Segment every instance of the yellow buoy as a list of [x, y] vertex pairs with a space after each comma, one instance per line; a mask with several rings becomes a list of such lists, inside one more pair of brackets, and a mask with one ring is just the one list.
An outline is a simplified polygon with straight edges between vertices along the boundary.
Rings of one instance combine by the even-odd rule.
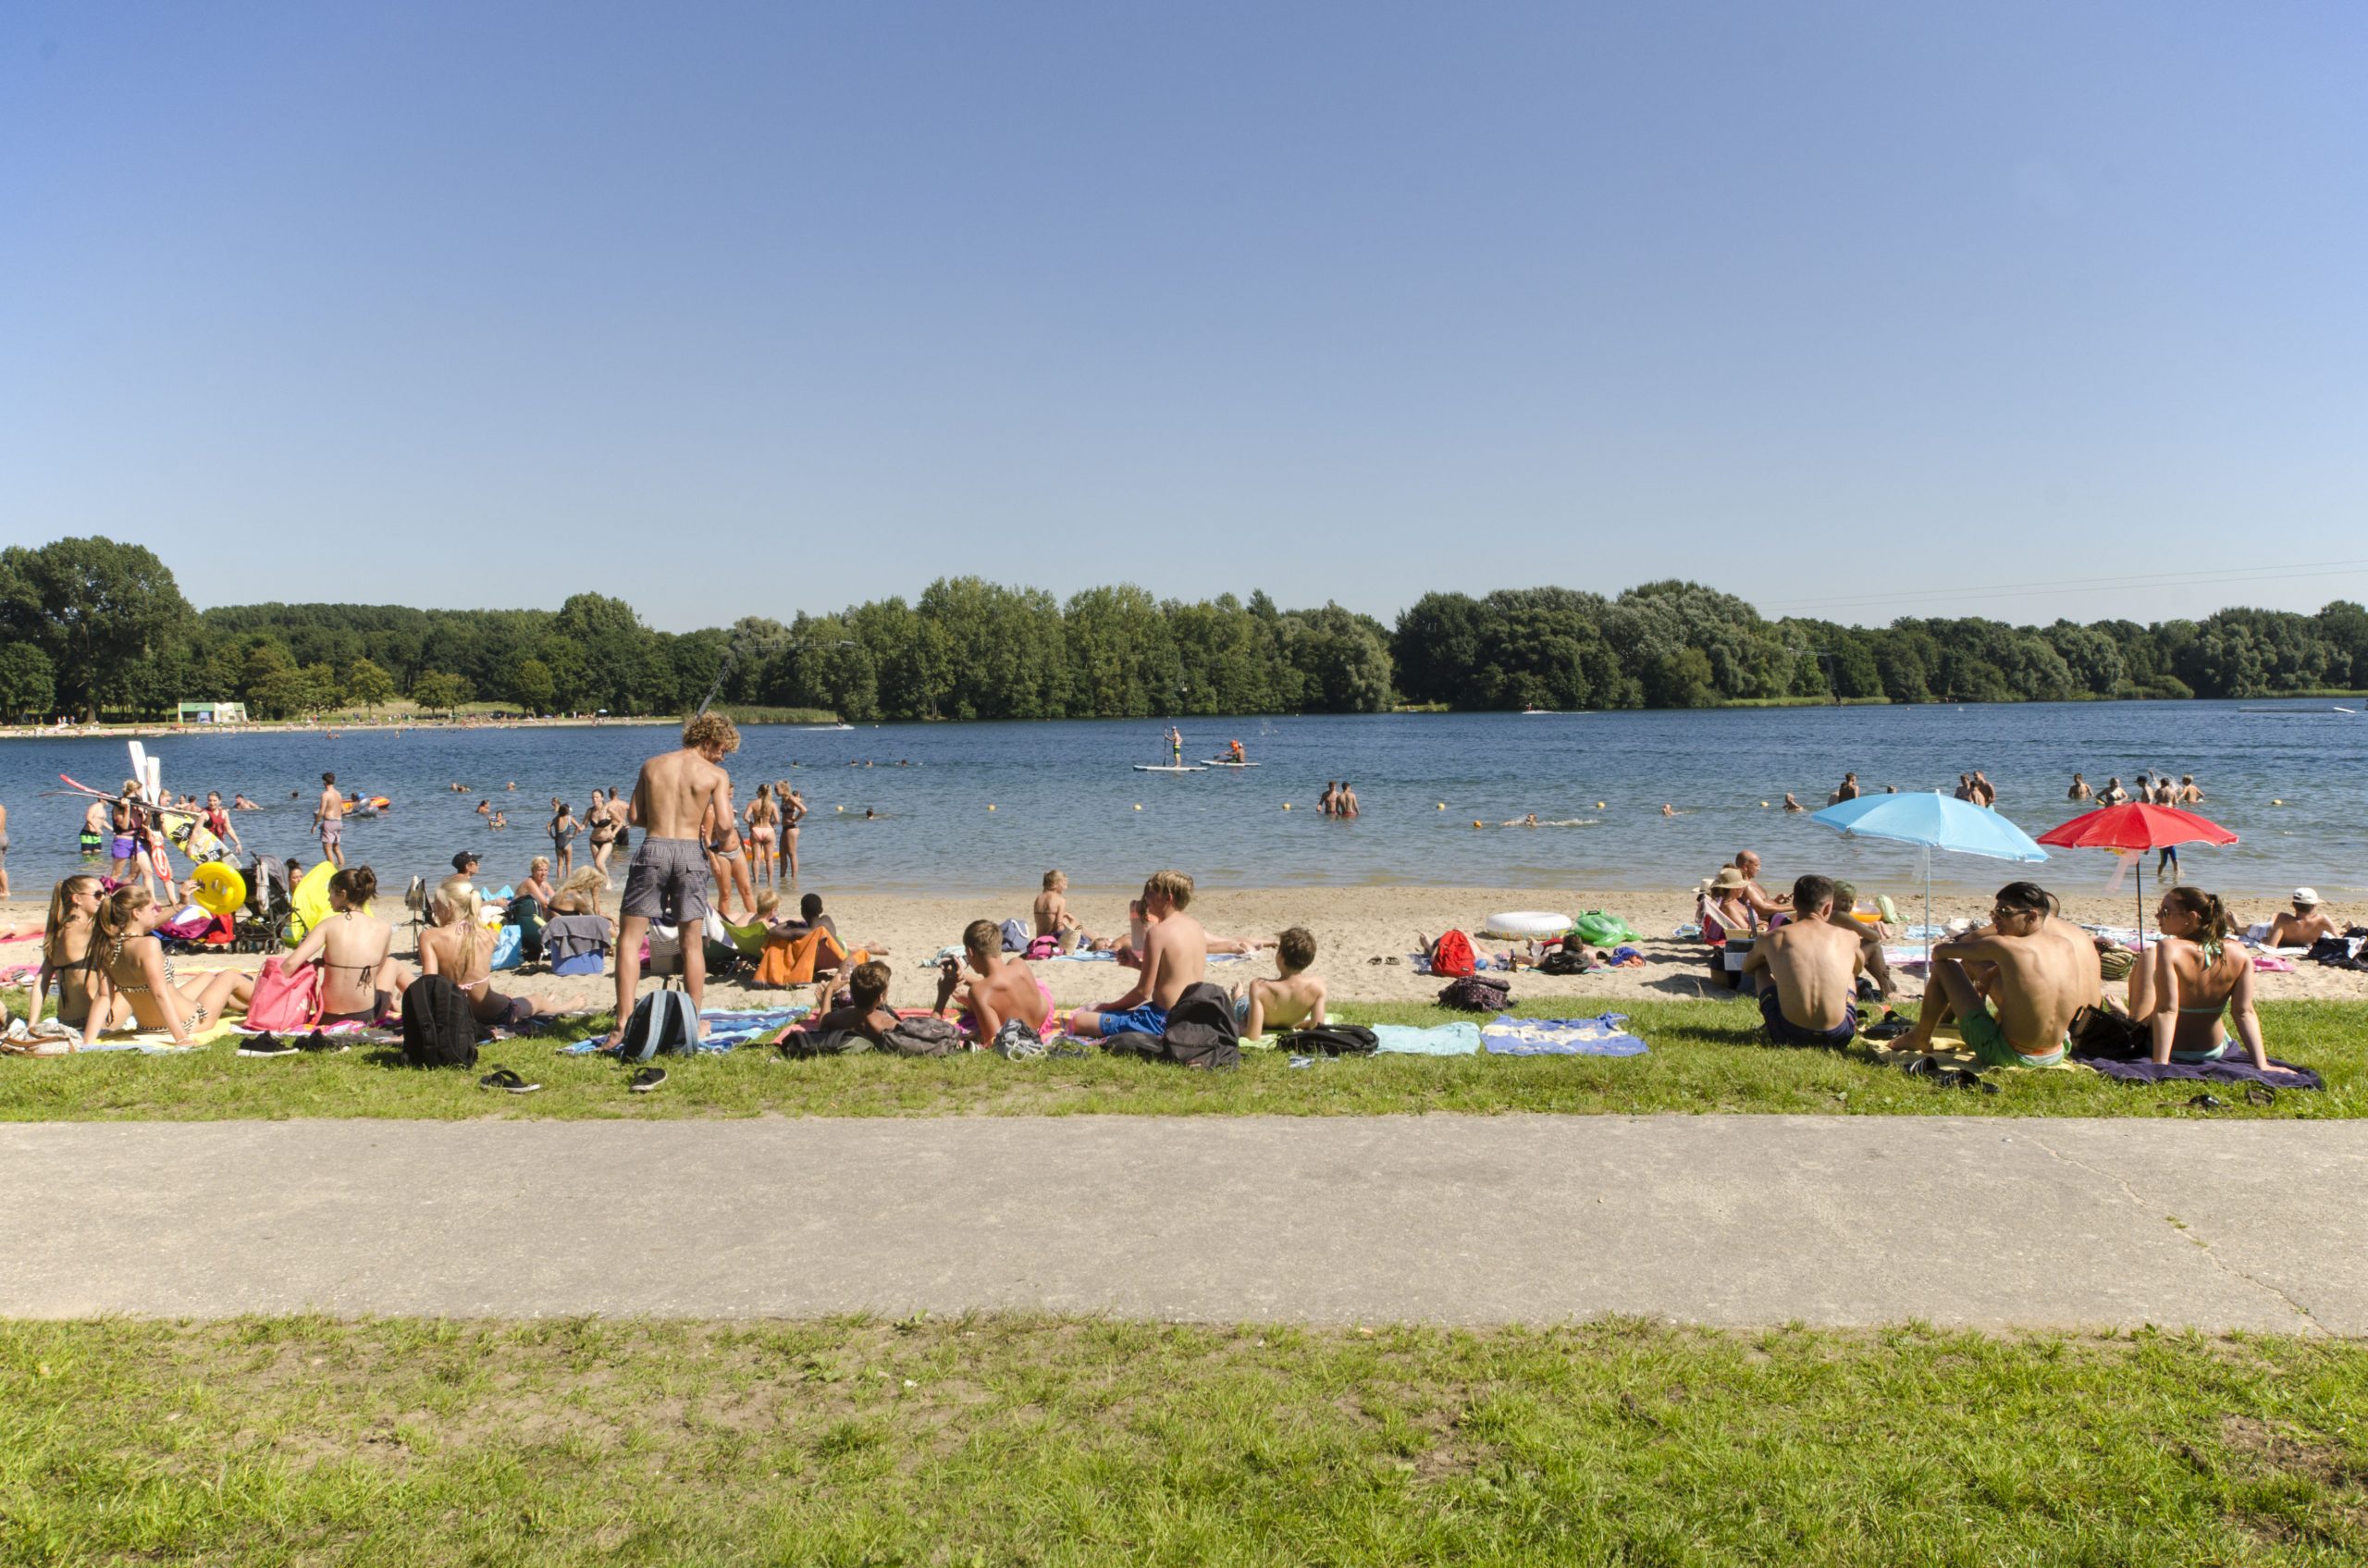
[[1437, 809], [1442, 810], [1442, 811], [1446, 809], [1444, 801], [1437, 803]]
[[1140, 803], [1136, 803], [1133, 807], [1134, 810], [1139, 811], [1142, 809]]
[[2283, 806], [2283, 799], [2274, 799], [2271, 803], [2274, 806]]
[[1597, 804], [1597, 809], [1606, 809], [1606, 803], [1599, 800]]
[[1484, 823], [1479, 820], [1475, 820], [1472, 822], [1472, 826], [1476, 829], [1481, 828]]
[[990, 811], [995, 810], [997, 807], [993, 803], [989, 803], [986, 809]]
[[1291, 809], [1291, 804], [1289, 802], [1284, 802], [1281, 809], [1286, 811]]
[[845, 805], [839, 805], [833, 809], [838, 812], [843, 813], [845, 809]]
[[1763, 799], [1759, 804], [1760, 809], [1768, 809], [1770, 804], [1768, 801]]

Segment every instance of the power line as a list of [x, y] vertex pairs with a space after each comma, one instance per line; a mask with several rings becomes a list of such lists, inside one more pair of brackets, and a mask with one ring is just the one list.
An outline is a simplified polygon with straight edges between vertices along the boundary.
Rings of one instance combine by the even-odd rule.
[[2368, 572], [2368, 559], [2278, 566], [2257, 566], [2058, 580], [1936, 588], [1929, 587], [1770, 601], [1767, 608], [1779, 610], [1842, 607], [1919, 601], [2085, 593], [2100, 590], [2155, 588], [2358, 575]]

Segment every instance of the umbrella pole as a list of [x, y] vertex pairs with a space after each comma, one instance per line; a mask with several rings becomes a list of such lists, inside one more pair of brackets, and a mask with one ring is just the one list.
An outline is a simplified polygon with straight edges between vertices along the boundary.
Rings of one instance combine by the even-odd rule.
[[2145, 921], [2142, 893], [2143, 874], [2143, 849], [2140, 849], [2135, 858], [2136, 870], [2135, 885], [2137, 892], [2137, 909], [2139, 949], [2142, 956], [2145, 946]]
[[1931, 917], [1931, 849], [1927, 846], [1922, 851], [1924, 877], [1925, 947], [1925, 956], [1927, 969], [1927, 986], [1930, 984], [1931, 963], [1933, 945]]

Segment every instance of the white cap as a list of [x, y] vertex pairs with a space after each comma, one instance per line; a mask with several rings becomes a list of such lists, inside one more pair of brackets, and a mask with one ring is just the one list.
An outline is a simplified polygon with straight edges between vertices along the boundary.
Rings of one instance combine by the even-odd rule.
[[2322, 902], [2315, 889], [2305, 886], [2295, 889], [2291, 898], [2294, 903], [2303, 906], [2315, 906]]

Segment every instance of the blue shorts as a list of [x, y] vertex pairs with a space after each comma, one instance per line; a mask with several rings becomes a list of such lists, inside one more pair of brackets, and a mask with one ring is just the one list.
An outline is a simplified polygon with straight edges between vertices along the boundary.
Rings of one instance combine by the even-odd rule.
[[1153, 1035], [1164, 1035], [1167, 1017], [1166, 1010], [1153, 1004], [1147, 1003], [1123, 1012], [1105, 1012], [1099, 1015], [1102, 1034], [1105, 1037], [1120, 1033], [1136, 1032]]
[[1771, 1043], [1782, 1045], [1846, 1047], [1855, 1037], [1857, 1022], [1855, 1006], [1845, 1006], [1842, 1021], [1829, 1031], [1813, 1031], [1794, 1024], [1783, 1017], [1777, 991], [1772, 986], [1758, 996], [1765, 1032]]

